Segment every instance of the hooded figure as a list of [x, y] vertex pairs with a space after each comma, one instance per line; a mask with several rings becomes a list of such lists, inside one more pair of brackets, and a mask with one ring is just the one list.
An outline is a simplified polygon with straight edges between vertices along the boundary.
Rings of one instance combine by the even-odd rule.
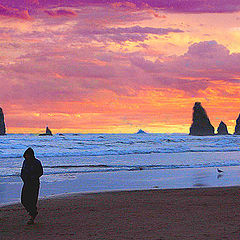
[[35, 158], [33, 149], [32, 148], [28, 148], [24, 153], [23, 157], [25, 158], [25, 159], [22, 166], [21, 173], [21, 177], [24, 183], [22, 190], [21, 197], [21, 202], [27, 211], [29, 213], [30, 217], [29, 221], [26, 223], [30, 224], [33, 224], [36, 217], [38, 213], [37, 210], [37, 203], [39, 191], [40, 183], [39, 179], [43, 174], [43, 170], [41, 162], [37, 159]]

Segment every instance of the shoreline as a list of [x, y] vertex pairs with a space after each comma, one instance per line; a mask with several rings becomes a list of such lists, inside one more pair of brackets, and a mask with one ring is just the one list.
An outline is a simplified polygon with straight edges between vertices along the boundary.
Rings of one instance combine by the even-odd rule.
[[[217, 186], [201, 187], [196, 187], [176, 188], [165, 188], [159, 189], [161, 188], [143, 189], [127, 189], [107, 190], [94, 191], [78, 192], [62, 193], [38, 198], [38, 202], [41, 201], [47, 200], [62, 199], [76, 196], [79, 197], [86, 195], [91, 195], [100, 194], [111, 193], [136, 192], [155, 191], [177, 191], [186, 190], [211, 189], [238, 189], [238, 187], [240, 191], [240, 185], [235, 185], [237, 186], [221, 186], [215, 187]], [[0, 209], [5, 207], [9, 207], [17, 205], [22, 205], [20, 201], [15, 201], [13, 202], [12, 202], [0, 204]]]
[[[140, 190], [163, 189], [180, 189], [189, 188], [212, 187], [229, 187], [240, 186], [239, 173], [240, 175], [240, 166], [235, 167], [222, 167], [224, 174], [218, 174], [215, 167], [207, 168], [170, 169], [150, 170], [128, 171], [97, 173], [88, 173], [72, 175], [60, 181], [51, 181], [47, 182], [47, 176], [43, 176], [41, 180], [39, 199], [58, 195], [76, 193], [90, 193], [110, 191]], [[22, 186], [22, 182], [12, 183], [0, 183], [0, 205], [10, 204], [15, 202], [19, 202]]]
[[32, 226], [26, 226], [27, 215], [21, 204], [9, 205], [0, 208], [0, 225], [3, 227], [0, 229], [1, 239], [5, 240], [12, 239], [113, 239], [192, 239], [224, 239], [238, 239], [240, 232], [240, 200], [239, 196], [240, 186], [238, 187], [222, 187], [171, 189], [166, 189], [114, 191], [93, 193], [70, 194], [66, 196], [58, 196], [51, 198], [41, 199], [38, 204], [39, 208], [39, 215], [36, 220], [36, 224]]

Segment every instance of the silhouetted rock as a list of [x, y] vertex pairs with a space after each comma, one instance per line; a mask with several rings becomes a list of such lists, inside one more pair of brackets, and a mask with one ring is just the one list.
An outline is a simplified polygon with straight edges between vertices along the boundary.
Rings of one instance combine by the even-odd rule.
[[53, 135], [51, 131], [48, 127], [47, 125], [46, 129], [46, 133], [42, 134], [39, 134], [39, 136], [52, 136]]
[[205, 136], [214, 135], [214, 128], [211, 124], [206, 112], [202, 106], [200, 102], [195, 102], [195, 104], [193, 108], [193, 122], [190, 128], [190, 135], [199, 136]]
[[220, 135], [229, 135], [228, 131], [227, 126], [223, 121], [221, 121], [217, 130], [217, 134]]
[[48, 135], [52, 135], [52, 134], [51, 130], [47, 127], [46, 128], [46, 134]]
[[136, 133], [139, 134], [146, 134], [146, 132], [141, 129], [138, 129], [140, 130]]
[[235, 131], [234, 134], [239, 135], [240, 135], [240, 113], [236, 121]]
[[1, 107], [0, 110], [0, 135], [5, 135], [6, 133], [6, 129], [4, 119], [4, 115]]

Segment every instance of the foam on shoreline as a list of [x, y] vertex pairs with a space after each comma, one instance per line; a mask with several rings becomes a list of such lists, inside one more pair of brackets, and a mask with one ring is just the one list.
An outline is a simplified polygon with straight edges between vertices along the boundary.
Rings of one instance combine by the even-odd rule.
[[[214, 187], [223, 187], [240, 186], [240, 181], [239, 177], [240, 173], [240, 166], [235, 167], [225, 167], [221, 168], [225, 172], [222, 174], [218, 174], [215, 168], [200, 168], [178, 169], [169, 169], [133, 171], [134, 172], [126, 171], [118, 172], [96, 173], [77, 174], [74, 178], [68, 178], [60, 180], [48, 182], [44, 181], [44, 175], [42, 178], [39, 197], [44, 199], [53, 196], [57, 196], [68, 195], [74, 193], [89, 193], [111, 191], [141, 190], [158, 189], [178, 189], [191, 188]], [[20, 202], [20, 196], [22, 185], [22, 183], [10, 184], [0, 184], [1, 197], [0, 204], [6, 204], [14, 202]]]

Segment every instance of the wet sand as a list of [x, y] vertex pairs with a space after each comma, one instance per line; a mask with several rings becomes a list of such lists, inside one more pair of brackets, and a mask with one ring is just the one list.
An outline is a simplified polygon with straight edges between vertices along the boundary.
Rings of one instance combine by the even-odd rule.
[[0, 208], [0, 239], [32, 239], [107, 239], [118, 240], [131, 239], [175, 239], [183, 240], [192, 239], [240, 239], [240, 187], [223, 188], [203, 188], [191, 189], [157, 190], [131, 191], [96, 193], [92, 194], [74, 194], [67, 196], [40, 200], [38, 204], [39, 208], [39, 214], [34, 225], [29, 226], [25, 223], [28, 219], [26, 212], [20, 204], [6, 206]]

